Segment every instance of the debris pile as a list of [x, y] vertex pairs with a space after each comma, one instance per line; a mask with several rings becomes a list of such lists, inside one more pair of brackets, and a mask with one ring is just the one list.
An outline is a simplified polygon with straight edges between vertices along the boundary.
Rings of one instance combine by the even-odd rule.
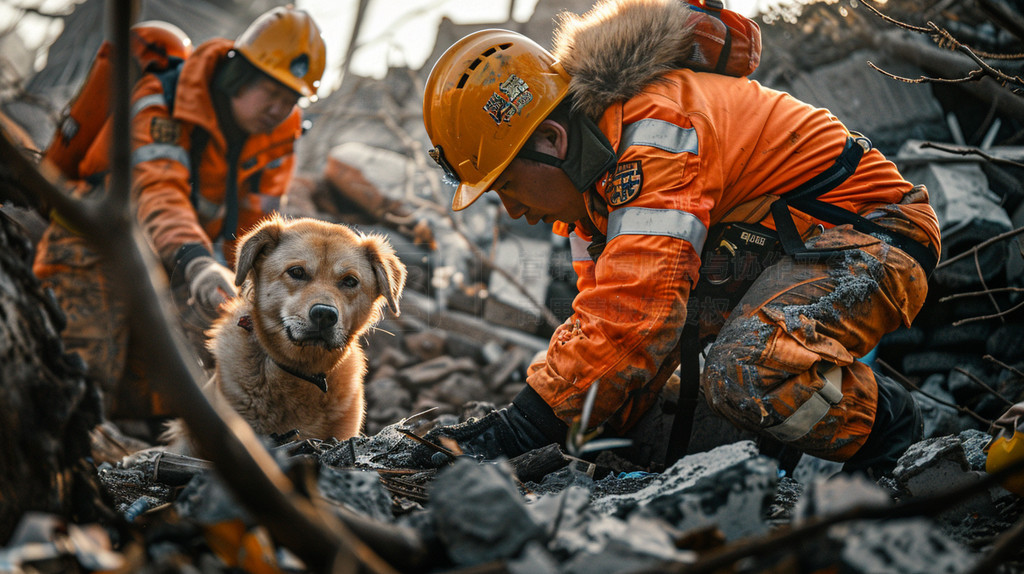
[[[499, 463], [452, 456], [416, 441], [437, 425], [458, 423], [507, 403], [524, 387], [527, 368], [547, 347], [547, 335], [570, 314], [575, 288], [567, 242], [543, 227], [510, 220], [498, 204], [484, 200], [455, 215], [448, 208], [452, 191], [428, 159], [420, 112], [422, 72], [394, 68], [384, 80], [353, 79], [308, 110], [315, 126], [300, 145], [301, 167], [285, 211], [349, 224], [388, 236], [411, 273], [399, 316], [388, 316], [366, 339], [368, 413], [363, 436], [340, 442], [328, 437], [275, 437], [267, 447], [300, 489], [400, 571], [503, 571], [521, 573], [718, 571], [736, 564], [745, 572], [964, 572], [984, 566], [983, 556], [1003, 552], [1005, 572], [1023, 572], [1024, 564], [1005, 544], [1024, 511], [1021, 501], [984, 472], [987, 423], [1024, 396], [1024, 265], [1020, 236], [1005, 235], [1024, 226], [1024, 118], [1017, 95], [948, 85], [900, 83], [867, 67], [866, 60], [895, 75], [914, 78], [950, 69], [926, 41], [909, 38], [855, 0], [779, 7], [763, 17], [765, 55], [755, 79], [829, 110], [866, 135], [914, 182], [927, 184], [941, 221], [944, 248], [926, 306], [913, 326], [887, 335], [869, 362], [913, 388], [925, 414], [926, 438], [906, 452], [891, 479], [834, 476], [839, 465], [804, 456], [789, 475], [747, 435], [700, 407], [688, 455], [667, 468], [658, 467], [656, 454], [619, 451], [580, 461], [551, 446]], [[45, 503], [0, 511], [0, 571], [140, 569], [294, 571], [305, 569], [298, 557], [276, 543], [232, 497], [205, 461], [164, 453], [125, 454], [139, 450], [108, 423], [92, 434], [96, 472], [80, 465], [57, 478], [20, 478], [18, 465], [0, 463], [0, 500], [16, 487], [47, 489], [31, 495]], [[77, 392], [55, 420], [24, 427], [5, 426], [4, 444], [31, 447], [9, 460], [84, 461], [83, 436], [100, 417], [89, 387], [54, 341], [59, 315], [40, 296], [8, 325], [50, 325], [32, 337], [46, 343], [37, 353]], [[891, 18], [919, 25], [930, 19], [981, 51], [1022, 53], [1021, 39], [999, 29], [970, 2], [890, 0], [883, 7]], [[666, 436], [675, 399], [669, 386], [661, 406], [640, 424], [650, 436]], [[7, 254], [26, 250], [13, 241], [0, 250], [0, 285], [26, 283], [25, 266], [8, 268]], [[5, 413], [25, 412], [19, 401], [6, 401]], [[552, 3], [541, 0], [537, 13], [547, 15]], [[64, 395], [39, 392], [36, 401]], [[23, 514], [30, 507], [53, 515]], [[34, 459], [36, 447], [52, 449]]]

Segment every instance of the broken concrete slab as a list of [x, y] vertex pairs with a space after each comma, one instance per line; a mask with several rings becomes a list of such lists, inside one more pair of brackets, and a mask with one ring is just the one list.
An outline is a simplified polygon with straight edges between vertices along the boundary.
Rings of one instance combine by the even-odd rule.
[[384, 522], [394, 521], [391, 496], [381, 483], [380, 476], [376, 471], [368, 470], [338, 469], [323, 465], [317, 481], [317, 486], [321, 494], [327, 498], [343, 505], [362, 515]]
[[[763, 527], [761, 514], [774, 495], [777, 482], [777, 467], [773, 461], [759, 455], [756, 445], [750, 440], [717, 447], [709, 452], [689, 455], [681, 459], [655, 479], [651, 484], [634, 493], [606, 496], [595, 501], [594, 506], [597, 511], [622, 517], [657, 501], [656, 513], [671, 516], [669, 521], [689, 525], [717, 521], [735, 535], [748, 529], [757, 530]], [[706, 494], [716, 501], [710, 514], [698, 510], [697, 499], [686, 495]], [[751, 516], [750, 510], [743, 510], [744, 505], [763, 500], [755, 504], [757, 516]], [[718, 479], [723, 481], [721, 485], [715, 484]]]
[[964, 474], [970, 471], [970, 466], [966, 458], [962, 443], [957, 436], [944, 436], [925, 440], [910, 446], [901, 458], [893, 472], [894, 477], [901, 488], [913, 496], [921, 496], [945, 491], [958, 483], [962, 483]]
[[862, 475], [839, 474], [830, 478], [818, 478], [806, 484], [805, 488], [794, 510], [794, 514], [798, 521], [804, 521], [811, 517], [837, 514], [858, 506], [884, 506], [893, 502], [889, 494], [875, 483]]
[[879, 522], [859, 522], [833, 527], [828, 535], [832, 538], [844, 541], [844, 546], [841, 555], [842, 571], [863, 574], [916, 574], [959, 573], [968, 571], [976, 560], [967, 550], [948, 537], [929, 520], [920, 518]]
[[665, 493], [652, 499], [631, 516], [635, 515], [661, 518], [683, 532], [713, 526], [718, 528], [729, 541], [748, 536], [754, 536], [766, 533], [768, 526], [764, 521], [766, 510], [776, 495], [778, 480], [778, 467], [775, 461], [767, 457], [759, 456], [744, 460], [699, 479], [690, 487], [680, 491]]
[[537, 523], [526, 509], [526, 505], [510, 478], [511, 470], [507, 468], [500, 470], [494, 464], [482, 464], [463, 458], [439, 472], [429, 490], [438, 536], [443, 541], [452, 561], [459, 565], [466, 566], [516, 556], [529, 540], [546, 540], [547, 534], [543, 525]]

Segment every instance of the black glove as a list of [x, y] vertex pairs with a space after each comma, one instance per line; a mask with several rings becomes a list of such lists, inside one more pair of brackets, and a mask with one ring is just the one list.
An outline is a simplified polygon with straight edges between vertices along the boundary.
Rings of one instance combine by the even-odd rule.
[[473, 419], [464, 423], [432, 429], [424, 438], [436, 444], [441, 444], [439, 437], [444, 436], [455, 440], [465, 454], [490, 460], [503, 456], [511, 458], [552, 443], [540, 430], [531, 423], [516, 405], [512, 405], [492, 412], [480, 419]]

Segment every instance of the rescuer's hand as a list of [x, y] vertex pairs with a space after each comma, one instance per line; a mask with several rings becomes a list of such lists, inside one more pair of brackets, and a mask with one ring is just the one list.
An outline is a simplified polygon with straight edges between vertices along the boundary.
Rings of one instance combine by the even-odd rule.
[[185, 277], [189, 287], [190, 301], [191, 306], [202, 316], [209, 321], [216, 319], [219, 314], [220, 305], [237, 295], [234, 283], [234, 273], [218, 263], [211, 256], [202, 256], [194, 259], [187, 264], [185, 271]]

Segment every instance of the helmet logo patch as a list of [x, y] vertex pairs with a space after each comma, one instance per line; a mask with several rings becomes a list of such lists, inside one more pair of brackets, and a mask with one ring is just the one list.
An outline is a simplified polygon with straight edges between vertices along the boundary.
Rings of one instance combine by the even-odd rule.
[[302, 78], [306, 76], [309, 70], [309, 56], [306, 54], [301, 54], [292, 60], [289, 66], [290, 73], [297, 78]]
[[514, 74], [499, 85], [500, 94], [495, 91], [483, 108], [499, 126], [503, 121], [507, 124], [511, 124], [511, 119], [515, 114], [520, 113], [522, 109], [533, 100], [533, 95], [527, 83]]
[[637, 197], [641, 190], [643, 181], [643, 174], [640, 160], [617, 163], [610, 182], [607, 187], [606, 194], [609, 206], [620, 206], [631, 201]]

